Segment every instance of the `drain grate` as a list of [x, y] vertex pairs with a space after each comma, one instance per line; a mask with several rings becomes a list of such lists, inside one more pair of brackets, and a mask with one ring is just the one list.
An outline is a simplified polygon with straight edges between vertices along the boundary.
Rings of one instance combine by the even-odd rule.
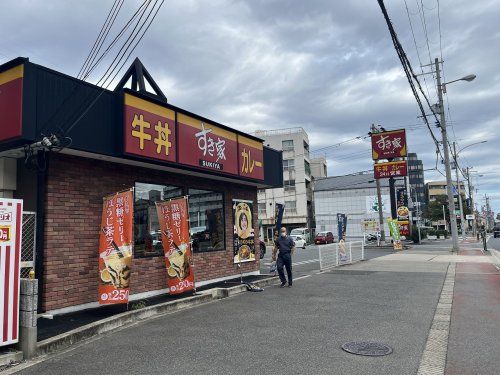
[[392, 348], [382, 343], [361, 341], [355, 341], [353, 342], [348, 342], [342, 345], [343, 350], [352, 354], [368, 356], [384, 356], [392, 353]]

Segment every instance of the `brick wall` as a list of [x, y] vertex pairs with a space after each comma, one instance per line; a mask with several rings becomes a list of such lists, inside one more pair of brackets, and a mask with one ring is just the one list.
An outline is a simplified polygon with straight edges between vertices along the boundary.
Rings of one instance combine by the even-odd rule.
[[[196, 280], [201, 281], [237, 274], [239, 271], [233, 263], [233, 251], [232, 246], [233, 236], [232, 199], [254, 200], [254, 222], [256, 237], [258, 236], [257, 203], [256, 188], [160, 171], [59, 154], [51, 154], [47, 174], [47, 183], [44, 243], [44, 293], [42, 297], [42, 309], [45, 311], [97, 301], [98, 271], [98, 244], [103, 197], [118, 191], [133, 187], [135, 182], [166, 184], [218, 191], [224, 193], [225, 206], [226, 250], [194, 254], [194, 268]], [[133, 261], [131, 284], [131, 294], [166, 288], [166, 272], [163, 256], [148, 258], [138, 258]], [[259, 270], [259, 261], [242, 264], [243, 273]]]

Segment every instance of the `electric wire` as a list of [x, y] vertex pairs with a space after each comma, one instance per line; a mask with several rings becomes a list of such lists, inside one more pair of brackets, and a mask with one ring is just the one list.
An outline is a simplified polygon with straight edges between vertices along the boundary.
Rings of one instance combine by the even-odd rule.
[[85, 74], [87, 69], [93, 62], [96, 56], [97, 56], [109, 33], [123, 4], [123, 0], [115, 0], [111, 9], [102, 27], [98, 36], [87, 57], [78, 74], [77, 73], [77, 78], [81, 79]]

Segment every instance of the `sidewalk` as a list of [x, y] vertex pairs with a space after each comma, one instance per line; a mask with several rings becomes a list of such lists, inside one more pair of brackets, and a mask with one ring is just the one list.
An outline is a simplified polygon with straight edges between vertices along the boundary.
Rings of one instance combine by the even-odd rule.
[[[500, 274], [493, 264], [484, 262], [465, 262], [458, 263], [456, 268], [455, 285], [447, 359], [446, 374], [450, 375], [499, 374], [499, 368], [500, 312]], [[472, 244], [467, 245], [462, 243], [460, 255], [469, 255], [477, 259], [487, 259], [491, 260], [491, 256], [485, 255], [481, 252], [482, 243]]]

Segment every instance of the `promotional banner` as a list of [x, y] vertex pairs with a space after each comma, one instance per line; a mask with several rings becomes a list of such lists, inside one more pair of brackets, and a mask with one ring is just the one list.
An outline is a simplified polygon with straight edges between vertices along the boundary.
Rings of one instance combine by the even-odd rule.
[[285, 207], [284, 204], [278, 203], [276, 203], [275, 206], [275, 231], [279, 233], [280, 229], [281, 229], [283, 216]]
[[103, 200], [103, 210], [99, 243], [99, 273], [100, 277], [98, 289], [99, 301], [100, 304], [112, 304], [127, 303], [129, 298], [129, 286], [131, 274], [133, 243], [133, 189], [107, 196]]
[[390, 232], [391, 237], [393, 238], [393, 242], [394, 250], [402, 250], [402, 245], [400, 235], [400, 231], [398, 222], [394, 219], [388, 219], [388, 224]]
[[406, 188], [399, 188], [396, 192], [397, 214], [397, 218], [400, 230], [400, 235], [405, 236], [410, 236], [409, 218], [410, 212], [408, 206], [408, 199], [407, 192]]
[[338, 237], [339, 241], [342, 240], [346, 241], [346, 233], [347, 217], [346, 215], [341, 213], [337, 213], [337, 221], [338, 233]]
[[190, 239], [190, 230], [188, 204], [187, 197], [161, 202], [156, 202], [156, 206], [158, 215], [167, 272], [168, 277], [167, 282], [170, 294], [177, 294], [192, 290], [194, 289], [194, 275], [192, 267], [192, 253]]
[[253, 205], [253, 201], [233, 200], [234, 239], [234, 244], [233, 248], [234, 256], [234, 264], [244, 262], [255, 261], [255, 249], [254, 230], [252, 213]]
[[389, 131], [387, 132], [375, 133], [371, 135], [372, 151], [372, 156], [373, 160], [385, 159], [389, 159], [403, 157], [407, 156], [406, 137], [404, 128], [399, 130]]
[[0, 346], [12, 344], [19, 341], [19, 316], [20, 272], [22, 234], [22, 223], [23, 201], [15, 199], [7, 199], [1, 198], [0, 201]]

